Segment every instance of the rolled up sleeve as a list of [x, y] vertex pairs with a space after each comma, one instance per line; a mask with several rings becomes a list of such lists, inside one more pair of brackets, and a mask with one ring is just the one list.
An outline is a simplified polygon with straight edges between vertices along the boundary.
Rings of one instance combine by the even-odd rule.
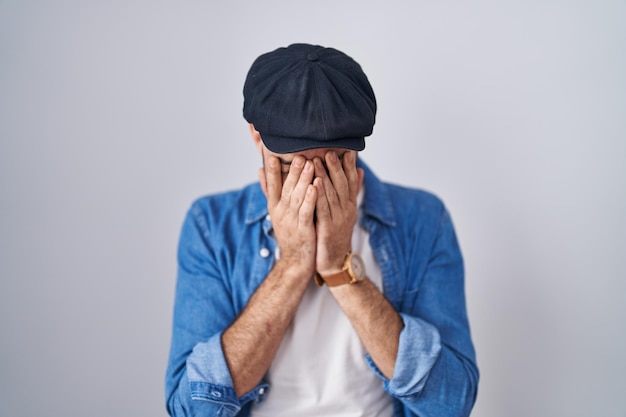
[[233, 305], [230, 292], [215, 261], [216, 256], [212, 251], [210, 234], [206, 221], [202, 218], [203, 212], [196, 204], [189, 210], [181, 232], [178, 257], [179, 261], [174, 308], [172, 339], [166, 379], [166, 387], [167, 409], [171, 416], [236, 416], [248, 402], [261, 402], [269, 389], [268, 385], [262, 382], [253, 390], [238, 398], [235, 392], [230, 372], [222, 349], [221, 338], [223, 331], [237, 318], [237, 312]]
[[[392, 379], [384, 381], [384, 388], [392, 396], [399, 399], [409, 399], [418, 395], [424, 386], [431, 370], [438, 358], [441, 350], [441, 345], [439, 333], [435, 327], [419, 319], [400, 313], [401, 317], [404, 323], [404, 327], [400, 334], [396, 363]], [[370, 359], [370, 366], [375, 366]]]
[[406, 234], [396, 240], [404, 245], [389, 249], [404, 256], [397, 271], [398, 278], [391, 281], [404, 283], [398, 289], [390, 285], [390, 300], [401, 316], [404, 326], [400, 334], [396, 361], [392, 378], [385, 378], [368, 356], [367, 362], [382, 379], [385, 390], [399, 402], [405, 416], [465, 417], [469, 415], [476, 398], [479, 375], [467, 316], [464, 285], [464, 270], [462, 256], [451, 219], [446, 209], [438, 200], [429, 199], [430, 203], [420, 212], [421, 218], [416, 220], [407, 213], [405, 229], [411, 231], [410, 222], [414, 220], [415, 232], [406, 240]]

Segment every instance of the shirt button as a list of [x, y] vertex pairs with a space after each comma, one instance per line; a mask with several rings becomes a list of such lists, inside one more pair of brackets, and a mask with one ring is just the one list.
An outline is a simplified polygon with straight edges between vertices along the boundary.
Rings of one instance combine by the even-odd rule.
[[265, 392], [265, 388], [260, 388], [258, 392], [259, 395], [263, 395]]
[[269, 249], [265, 248], [261, 248], [263, 249], [260, 249], [259, 253], [261, 257], [266, 258], [270, 255], [270, 253]]
[[265, 217], [265, 218], [267, 221], [271, 221], [271, 217], [268, 213]]

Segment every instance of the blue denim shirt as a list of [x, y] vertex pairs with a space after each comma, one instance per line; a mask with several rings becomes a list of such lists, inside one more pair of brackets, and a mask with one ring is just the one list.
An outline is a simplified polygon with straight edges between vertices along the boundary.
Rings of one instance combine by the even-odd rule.
[[[381, 182], [360, 160], [358, 164], [365, 170], [363, 212], [360, 222], [370, 232], [370, 244], [382, 272], [384, 293], [404, 321], [393, 378], [386, 379], [368, 356], [364, 359], [381, 380], [384, 388], [394, 399], [394, 416], [469, 416], [477, 394], [478, 371], [466, 313], [463, 261], [450, 217], [440, 200], [426, 192]], [[194, 202], [185, 219], [181, 234], [178, 255], [178, 269], [171, 349], [166, 377], [167, 408], [171, 416], [248, 416], [252, 407], [271, 394], [271, 387], [264, 381], [242, 397], [237, 398], [221, 345], [221, 334], [237, 317], [273, 266], [276, 241], [271, 237], [266, 198], [256, 182], [240, 190], [201, 198]]]

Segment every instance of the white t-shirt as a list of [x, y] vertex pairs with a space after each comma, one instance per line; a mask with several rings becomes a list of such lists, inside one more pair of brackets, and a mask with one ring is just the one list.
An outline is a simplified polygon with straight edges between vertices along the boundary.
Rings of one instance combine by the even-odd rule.
[[[314, 417], [325, 416], [348, 417], [356, 416], [389, 417], [393, 415], [393, 400], [383, 389], [381, 379], [374, 374], [365, 361], [366, 352], [355, 331], [326, 286], [319, 287], [311, 280], [293, 320], [281, 344], [267, 376], [271, 388], [265, 400], [252, 408], [252, 417]], [[368, 277], [378, 288], [382, 289], [382, 277], [370, 247], [367, 232], [357, 225], [352, 236], [352, 249], [361, 255], [365, 263]]]

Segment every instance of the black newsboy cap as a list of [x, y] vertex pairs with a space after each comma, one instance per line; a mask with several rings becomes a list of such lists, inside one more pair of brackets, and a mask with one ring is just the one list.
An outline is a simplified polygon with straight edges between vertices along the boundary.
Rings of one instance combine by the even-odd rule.
[[373, 90], [365, 74], [358, 63], [339, 50], [308, 44], [293, 44], [285, 48], [280, 48], [259, 56], [252, 65], [245, 80], [243, 116], [259, 132], [266, 147], [274, 153], [291, 153], [316, 148], [331, 147], [344, 148], [361, 151], [365, 146], [364, 137], [371, 135], [375, 121], [376, 101]]

